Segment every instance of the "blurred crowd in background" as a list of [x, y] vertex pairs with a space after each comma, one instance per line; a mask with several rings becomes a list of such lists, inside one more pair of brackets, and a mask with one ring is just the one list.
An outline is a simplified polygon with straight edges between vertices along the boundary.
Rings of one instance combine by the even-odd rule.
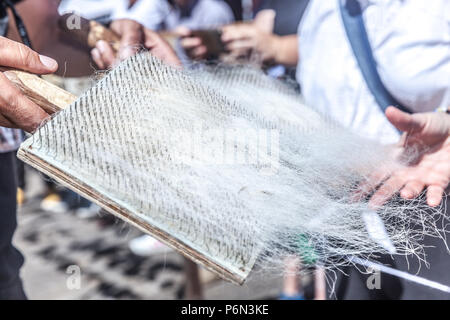
[[[450, 7], [446, 0], [426, 1], [370, 1], [305, 0], [65, 0], [58, 2], [60, 14], [74, 13], [112, 27], [111, 22], [130, 19], [153, 31], [171, 47], [183, 65], [202, 62], [246, 63], [259, 67], [275, 78], [296, 80], [306, 102], [362, 136], [386, 143], [397, 143], [406, 123], [420, 127], [419, 133], [431, 119], [411, 118], [397, 110], [387, 110], [388, 105], [394, 105], [409, 112], [430, 112], [440, 108], [445, 113], [450, 103]], [[47, 189], [42, 194], [40, 205], [42, 210], [58, 214], [72, 214], [82, 219], [96, 220], [103, 225], [114, 224], [114, 218], [99, 214], [100, 208], [72, 192], [45, 180]], [[340, 4], [345, 2], [351, 14], [362, 10], [370, 44], [373, 50], [368, 57], [377, 62], [375, 75], [367, 76], [361, 69], [373, 70], [374, 66], [362, 64], [347, 40], [349, 31], [341, 21]], [[365, 283], [366, 279], [347, 271], [354, 276], [349, 285], [338, 283], [337, 298], [400, 298], [404, 292], [403, 284], [385, 277], [386, 291], [370, 292], [357, 283]], [[298, 258], [287, 259], [283, 289], [278, 298], [301, 300], [305, 298], [298, 272], [302, 265]], [[146, 234], [128, 241], [129, 251], [138, 256], [151, 256], [171, 251], [168, 247]], [[118, 62], [108, 58], [110, 48], [103, 42], [91, 50], [91, 58], [77, 62], [92, 71], [110, 68]], [[48, 79], [77, 95], [93, 85], [94, 76], [80, 77], [69, 71], [65, 77], [49, 76]], [[203, 298], [197, 267], [186, 259], [185, 264], [188, 298]], [[311, 271], [315, 279], [314, 298], [327, 299], [324, 270], [315, 266]], [[405, 179], [395, 191], [402, 189], [402, 196], [413, 199], [425, 187], [433, 184], [428, 182], [409, 184]], [[442, 258], [443, 246], [433, 243], [442, 251], [428, 258], [438, 266], [439, 280], [450, 283], [450, 275], [443, 276], [440, 270], [449, 266], [450, 258]], [[21, 164], [18, 169], [19, 187], [17, 200], [19, 205], [26, 202], [27, 171]], [[429, 192], [429, 205], [438, 205], [448, 183], [448, 178]], [[449, 175], [449, 163], [439, 168], [439, 175]], [[443, 130], [432, 135], [447, 138], [448, 131]], [[381, 203], [392, 194], [388, 192], [377, 199]], [[445, 145], [438, 139], [432, 143]]]

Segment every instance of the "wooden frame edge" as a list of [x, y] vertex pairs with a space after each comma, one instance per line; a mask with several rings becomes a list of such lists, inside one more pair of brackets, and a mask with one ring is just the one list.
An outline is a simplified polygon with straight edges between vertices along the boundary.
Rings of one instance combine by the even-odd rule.
[[175, 250], [186, 257], [201, 265], [218, 276], [235, 284], [242, 285], [253, 268], [253, 263], [247, 272], [240, 269], [241, 273], [234, 273], [220, 264], [212, 261], [205, 256], [182, 241], [171, 236], [164, 231], [152, 226], [140, 219], [118, 204], [113, 201], [108, 201], [95, 190], [86, 185], [74, 177], [63, 172], [27, 149], [31, 148], [25, 141], [20, 148], [17, 155], [19, 159], [47, 175], [58, 182], [89, 200], [95, 203], [110, 213], [157, 239]]

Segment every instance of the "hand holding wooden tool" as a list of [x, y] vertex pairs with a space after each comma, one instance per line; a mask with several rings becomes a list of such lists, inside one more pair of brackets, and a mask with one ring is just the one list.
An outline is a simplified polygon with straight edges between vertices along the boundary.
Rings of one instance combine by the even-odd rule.
[[67, 105], [68, 101], [73, 101], [72, 96], [49, 84], [35, 75], [49, 74], [56, 71], [58, 67], [58, 62], [49, 57], [41, 55], [22, 44], [0, 36], [0, 126], [14, 128], [19, 128], [32, 133], [49, 115], [57, 110], [62, 106]]
[[28, 98], [39, 106], [50, 115], [65, 108], [75, 101], [77, 97], [74, 95], [33, 74], [23, 71], [12, 69], [0, 68], [4, 75], [22, 91]]
[[67, 35], [69, 37], [76, 41], [81, 45], [86, 46], [89, 48], [95, 48], [98, 41], [102, 40], [108, 42], [112, 47], [115, 52], [118, 52], [120, 48], [120, 36], [114, 32], [96, 21], [88, 20], [75, 14], [64, 14], [59, 20], [59, 26]]
[[173, 66], [181, 66], [181, 63], [172, 47], [159, 35], [155, 32], [144, 27], [135, 21], [128, 19], [120, 19], [112, 22], [110, 28], [108, 28], [95, 21], [90, 21], [74, 14], [65, 14], [59, 20], [59, 27], [67, 37], [77, 42], [82, 46], [92, 49], [91, 53], [94, 61], [100, 69], [106, 69], [117, 64], [118, 61], [123, 60], [135, 54], [142, 48], [149, 50], [152, 54], [166, 63]]

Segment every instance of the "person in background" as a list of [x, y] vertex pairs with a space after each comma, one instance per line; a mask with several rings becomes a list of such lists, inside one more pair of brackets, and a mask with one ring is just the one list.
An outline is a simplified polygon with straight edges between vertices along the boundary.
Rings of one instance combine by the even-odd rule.
[[284, 35], [285, 36], [278, 35], [273, 32], [274, 20], [276, 17], [276, 12], [272, 10], [263, 10], [258, 12], [255, 18], [251, 23], [241, 24], [231, 24], [222, 27], [222, 34], [221, 39], [227, 52], [235, 59], [239, 59], [244, 58], [252, 61], [256, 60], [262, 64], [275, 65], [282, 65], [286, 67], [296, 67], [298, 60], [298, 40], [296, 34]]
[[135, 20], [151, 30], [173, 30], [181, 26], [193, 29], [216, 27], [234, 21], [234, 16], [228, 4], [221, 0], [138, 0], [129, 10], [119, 6], [113, 15], [114, 20], [124, 18]]
[[[291, 37], [278, 38], [274, 35], [262, 32], [253, 26], [225, 26], [222, 38], [228, 44], [227, 48], [238, 55], [247, 50], [255, 50], [261, 53], [265, 59], [289, 65], [299, 63], [297, 79], [304, 86], [303, 93], [309, 104], [317, 107], [326, 114], [332, 113], [334, 118], [363, 136], [392, 144], [399, 136], [389, 116], [400, 113], [390, 110], [386, 118], [367, 88], [347, 42], [345, 32], [340, 23], [339, 10], [335, 4], [320, 5], [313, 1], [299, 30], [298, 40]], [[369, 36], [374, 40], [374, 51], [382, 77], [390, 85], [390, 89], [404, 105], [413, 111], [430, 111], [439, 107], [445, 109], [450, 103], [450, 57], [448, 36], [450, 32], [448, 23], [450, 17], [440, 12], [448, 12], [450, 5], [440, 2], [428, 7], [424, 3], [412, 5], [410, 0], [401, 5], [394, 0], [390, 6], [378, 4], [367, 7], [364, 13], [368, 23]], [[422, 20], [426, 18], [433, 22], [427, 25], [423, 21], [419, 25], [424, 32], [413, 32], [397, 22], [390, 27], [381, 27], [375, 24], [381, 16], [377, 12], [387, 12], [394, 16], [398, 16], [407, 25], [408, 16], [419, 13], [422, 8], [426, 14]], [[415, 55], [435, 57], [435, 59], [423, 59], [413, 67], [410, 62]], [[419, 185], [414, 190], [407, 188], [403, 195], [417, 196]], [[325, 39], [334, 40], [328, 51], [323, 49]], [[437, 43], [431, 47], [425, 45], [431, 38]], [[353, 66], [343, 73], [342, 63]], [[442, 187], [433, 199], [441, 199]], [[386, 200], [378, 197], [378, 192], [373, 203]], [[342, 105], [348, 106], [348, 112], [342, 110]], [[293, 45], [299, 45], [299, 50], [293, 49]], [[357, 95], [359, 100], [349, 100]], [[436, 119], [439, 115], [432, 116], [425, 117]], [[395, 37], [391, 36], [395, 31], [399, 33]], [[416, 44], [407, 47], [408, 42]], [[412, 76], [408, 80], [406, 74]], [[337, 58], [343, 61], [337, 63]], [[322, 83], [333, 84], [326, 86]], [[386, 197], [393, 195], [389, 193]]]
[[[175, 37], [183, 37], [190, 34], [191, 30], [212, 29], [234, 21], [234, 14], [227, 2], [220, 0], [139, 0], [129, 9], [120, 8], [114, 13], [113, 17], [117, 19], [125, 18], [134, 20], [139, 22], [149, 29], [162, 31], [167, 33], [174, 33]], [[129, 246], [131, 251], [135, 254], [141, 256], [147, 256], [164, 253], [170, 250], [169, 248], [157, 240], [147, 235], [143, 235], [130, 241]], [[185, 259], [185, 266], [186, 284], [185, 297], [189, 299], [203, 299], [202, 287], [200, 281], [200, 273], [197, 265], [188, 259]], [[189, 42], [186, 46], [185, 40], [181, 39], [181, 48], [177, 41], [173, 41], [173, 45], [183, 64], [189, 64], [190, 60], [186, 54], [190, 51]], [[168, 37], [173, 38], [170, 34]]]
[[[129, 13], [138, 5], [140, 1], [115, 0], [113, 3], [108, 2], [109, 6], [101, 6], [97, 3], [97, 7], [84, 6], [78, 1], [69, 6], [59, 8], [60, 12], [69, 10], [77, 12], [84, 17], [94, 19], [109, 24], [109, 28], [121, 37], [121, 42], [119, 52], [115, 54], [110, 44], [104, 41], [98, 41], [95, 48], [91, 50], [91, 55], [98, 68], [103, 70], [115, 65], [119, 62], [135, 54], [142, 49], [147, 49], [154, 55], [160, 58], [167, 63], [174, 66], [179, 66], [180, 62], [179, 58], [166, 41], [156, 33], [154, 28], [147, 28], [139, 22], [138, 17]], [[98, 9], [105, 8], [110, 8], [104, 16], [99, 16]], [[153, 20], [157, 20], [157, 17], [149, 17]], [[92, 2], [92, 0], [83, 0], [86, 2]]]
[[[55, 72], [62, 75], [77, 76], [89, 75], [93, 72], [90, 54], [68, 41], [61, 41], [61, 35], [57, 26], [59, 15], [57, 10], [60, 1], [46, 0], [0, 0], [0, 65], [4, 67], [11, 67], [37, 74], [47, 74]], [[20, 276], [20, 269], [25, 259], [12, 244], [13, 235], [17, 225], [16, 218], [16, 193], [17, 185], [15, 153], [21, 141], [20, 132], [14, 128], [19, 128], [28, 132], [34, 132], [38, 127], [49, 115], [38, 106], [28, 99], [0, 72], [0, 216], [1, 220], [0, 227], [0, 299], [26, 299]], [[146, 46], [152, 51], [156, 51], [163, 60], [175, 61], [175, 55], [168, 45], [162, 42], [156, 44], [152, 41], [148, 42], [149, 36], [153, 40], [155, 35], [147, 32], [141, 27], [136, 27], [136, 22], [122, 20], [113, 22], [116, 32], [122, 36], [121, 51], [124, 55], [130, 53], [128, 46], [138, 44]], [[100, 57], [101, 63], [109, 63]], [[28, 46], [32, 46], [37, 51], [31, 50]], [[40, 56], [36, 51], [43, 53]]]
[[197, 38], [186, 40], [182, 39], [180, 45], [176, 40], [177, 37], [185, 37], [189, 36], [192, 30], [197, 30], [214, 29], [224, 24], [231, 23], [234, 19], [233, 12], [230, 7], [225, 1], [219, 0], [139, 0], [130, 10], [117, 10], [114, 15], [115, 19], [125, 17], [138, 21], [148, 28], [154, 30], [164, 31], [167, 37], [171, 42], [184, 63], [189, 63], [190, 49], [192, 44], [189, 40], [194, 40], [194, 46]]
[[[226, 56], [227, 61], [239, 60], [242, 62], [249, 61], [261, 63], [269, 67], [269, 74], [276, 77], [286, 75], [294, 76], [298, 58], [297, 49], [298, 45], [296, 33], [300, 21], [308, 3], [308, 0], [297, 1], [289, 0], [274, 1], [268, 0], [258, 1], [253, 3], [255, 16], [252, 22], [240, 23], [226, 25], [221, 28], [222, 34], [221, 39], [227, 52], [230, 54]], [[204, 43], [199, 39], [185, 39], [186, 42], [192, 43], [193, 48], [189, 51], [192, 59], [201, 60], [207, 58], [207, 49]]]
[[[398, 131], [385, 115], [384, 110], [387, 106], [379, 103], [380, 88], [376, 93], [369, 88], [353, 49], [343, 22], [342, 8], [350, 11], [354, 17], [356, 12], [363, 21], [374, 62], [371, 75], [378, 78], [388, 95], [400, 105], [411, 112], [426, 112], [441, 108], [447, 108], [450, 104], [450, 13], [450, 2], [442, 0], [432, 2], [407, 0], [377, 1], [350, 0], [330, 1], [317, 1], [311, 0], [307, 8], [298, 29], [298, 39], [291, 37], [278, 38], [258, 30], [235, 26], [225, 27], [222, 37], [229, 51], [237, 55], [250, 48], [259, 52], [265, 59], [288, 64], [298, 63], [296, 76], [306, 103], [334, 119], [360, 136], [387, 144], [395, 144], [399, 138]], [[344, 280], [337, 283], [337, 297], [352, 299], [402, 298], [439, 297], [437, 292], [427, 292], [408, 283], [381, 277], [385, 284], [381, 290], [369, 291], [365, 286], [366, 278], [353, 269], [348, 281]], [[431, 266], [430, 270], [414, 265], [420, 271], [419, 275], [438, 281], [450, 282], [447, 271], [449, 258], [441, 241], [425, 237], [424, 245], [438, 247], [426, 257]], [[397, 182], [398, 177], [390, 180], [372, 200], [373, 205], [382, 202], [391, 192], [382, 191]], [[402, 192], [404, 196], [414, 196], [425, 183], [415, 182]], [[435, 205], [441, 194], [444, 183], [437, 189], [429, 185], [431, 196], [430, 205]], [[408, 270], [405, 260], [395, 259], [398, 268]], [[297, 44], [298, 50], [292, 49]]]
[[[343, 23], [343, 9], [360, 15], [366, 30], [375, 65], [372, 74], [377, 71], [380, 80], [386, 91], [402, 106], [411, 112], [427, 112], [450, 106], [450, 13], [450, 2], [443, 0], [437, 0], [432, 2], [411, 0], [373, 1], [341, 0], [343, 1], [311, 1], [299, 27], [299, 65], [297, 69], [297, 79], [301, 86], [305, 102], [331, 117], [360, 136], [386, 144], [396, 144], [399, 138], [399, 132], [389, 120], [391, 113], [390, 109], [386, 110], [388, 117], [384, 113], [385, 106], [378, 102], [379, 91], [371, 90], [359, 64]], [[405, 281], [391, 278], [382, 273], [380, 290], [369, 290], [366, 285], [367, 276], [354, 269], [347, 269], [349, 277], [340, 277], [337, 282], [336, 298], [345, 299], [388, 299], [441, 298], [440, 293], [415, 286]], [[427, 260], [430, 264], [430, 269], [420, 268], [417, 260], [409, 262], [401, 258], [382, 257], [383, 262], [396, 265], [398, 269], [413, 272], [417, 271], [418, 275], [434, 281], [449, 283], [450, 277], [447, 271], [450, 260], [442, 240], [426, 237], [421, 243], [425, 246], [435, 246], [435, 250], [427, 250]]]

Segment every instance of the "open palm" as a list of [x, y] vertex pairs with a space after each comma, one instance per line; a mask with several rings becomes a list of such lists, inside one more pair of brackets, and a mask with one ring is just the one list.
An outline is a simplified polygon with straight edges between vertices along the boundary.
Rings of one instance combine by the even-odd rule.
[[416, 197], [421, 193], [424, 188], [427, 188], [427, 203], [431, 206], [435, 206], [439, 205], [444, 193], [450, 182], [450, 115], [442, 113], [427, 113], [410, 115], [390, 106], [386, 111], [386, 115], [390, 122], [397, 128], [405, 133], [402, 137], [400, 144], [400, 150], [402, 155], [409, 155], [413, 149], [416, 155], [406, 167], [390, 173], [390, 175], [371, 198], [370, 204], [375, 207], [382, 205], [395, 194], [400, 191], [400, 195], [406, 199], [411, 199]]

